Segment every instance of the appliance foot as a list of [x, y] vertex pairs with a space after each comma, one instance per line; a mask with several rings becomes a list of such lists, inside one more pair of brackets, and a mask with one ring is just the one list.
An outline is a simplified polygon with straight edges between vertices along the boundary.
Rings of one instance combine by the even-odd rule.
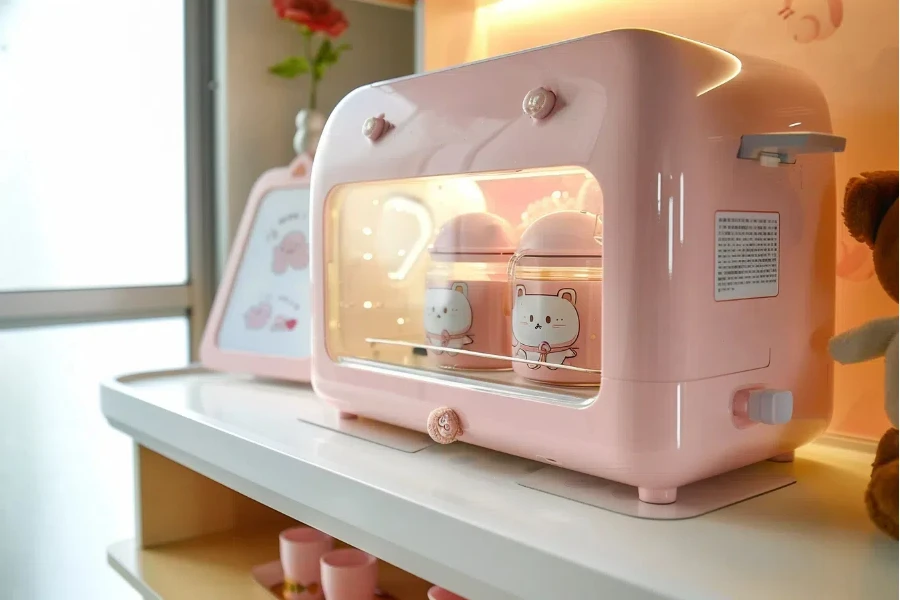
[[677, 488], [650, 488], [638, 487], [639, 499], [643, 502], [651, 504], [670, 504], [676, 502]]
[[768, 459], [769, 461], [781, 463], [792, 462], [794, 461], [794, 451], [791, 451], [776, 455]]

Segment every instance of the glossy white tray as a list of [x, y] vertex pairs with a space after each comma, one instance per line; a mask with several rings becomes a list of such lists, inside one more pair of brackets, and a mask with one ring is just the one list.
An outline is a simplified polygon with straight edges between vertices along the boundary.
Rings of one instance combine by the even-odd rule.
[[792, 473], [792, 465], [763, 462], [679, 488], [677, 502], [665, 505], [648, 504], [638, 500], [638, 488], [555, 467], [545, 467], [518, 480], [519, 484], [523, 486], [628, 516], [656, 520], [673, 520], [694, 518], [782, 488], [797, 482]]

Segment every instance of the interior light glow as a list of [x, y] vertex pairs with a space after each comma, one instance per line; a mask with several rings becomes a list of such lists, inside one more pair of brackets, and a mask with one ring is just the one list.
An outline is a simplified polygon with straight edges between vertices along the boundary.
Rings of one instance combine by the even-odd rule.
[[387, 273], [390, 280], [402, 280], [406, 277], [418, 258], [425, 249], [429, 240], [434, 227], [430, 213], [426, 207], [421, 203], [412, 199], [400, 196], [395, 196], [386, 201], [384, 210], [391, 210], [411, 215], [417, 220], [418, 228], [418, 234], [411, 248], [406, 251], [406, 256], [397, 270]]

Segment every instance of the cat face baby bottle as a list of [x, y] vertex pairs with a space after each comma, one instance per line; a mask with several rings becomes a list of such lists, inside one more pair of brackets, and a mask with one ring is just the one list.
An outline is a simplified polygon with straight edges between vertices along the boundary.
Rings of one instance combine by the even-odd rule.
[[503, 316], [502, 309], [508, 288], [507, 279], [507, 265], [515, 250], [512, 228], [504, 219], [490, 213], [474, 212], [455, 217], [442, 226], [431, 249], [432, 265], [428, 272], [424, 306], [424, 335], [431, 364], [446, 368], [482, 370], [509, 370], [510, 324]]
[[598, 385], [601, 378], [602, 242], [601, 219], [596, 215], [582, 211], [561, 211], [540, 217], [523, 232], [515, 258], [509, 263], [509, 279], [513, 286], [512, 333], [513, 370], [519, 375], [530, 380], [561, 385]]

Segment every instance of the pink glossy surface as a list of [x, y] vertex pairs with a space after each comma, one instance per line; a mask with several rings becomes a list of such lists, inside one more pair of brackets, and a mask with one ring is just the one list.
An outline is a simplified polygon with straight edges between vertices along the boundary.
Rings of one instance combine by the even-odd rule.
[[462, 254], [512, 254], [515, 250], [514, 233], [509, 223], [501, 217], [488, 213], [479, 212], [463, 214], [451, 219], [442, 226], [430, 250], [433, 255]]
[[322, 585], [327, 598], [337, 600], [372, 600], [377, 584], [377, 558], [358, 549], [348, 548], [331, 551], [321, 557], [321, 571]]
[[[236, 254], [231, 255], [223, 273], [201, 342], [199, 351], [201, 363], [208, 368], [225, 372], [248, 373], [254, 375], [308, 383], [311, 376], [310, 358], [297, 359], [224, 350], [219, 347], [217, 340], [240, 265]], [[277, 189], [303, 187], [309, 187], [312, 164], [308, 156], [298, 155], [288, 167], [272, 169], [263, 174], [252, 187], [232, 248], [243, 248], [248, 244], [258, 207], [269, 192]], [[285, 237], [274, 252], [272, 268], [276, 272], [285, 272], [288, 268], [303, 269], [309, 264], [309, 252], [305, 235], [299, 231]], [[247, 328], [260, 329], [268, 323], [272, 308], [267, 302], [252, 307], [245, 316]], [[273, 323], [273, 327], [290, 330], [295, 326], [283, 318]]]
[[[604, 264], [602, 328], [602, 384], [597, 400], [582, 408], [526, 401], [482, 388], [465, 389], [373, 371], [353, 370], [330, 357], [325, 342], [327, 229], [313, 240], [314, 309], [313, 383], [318, 394], [345, 410], [422, 431], [431, 409], [450, 405], [463, 420], [463, 441], [527, 457], [552, 457], [560, 466], [652, 490], [667, 490], [794, 449], [821, 434], [832, 415], [832, 363], [824, 347], [834, 328], [834, 156], [798, 155], [796, 166], [769, 168], [735, 158], [742, 133], [786, 131], [800, 110], [807, 130], [831, 132], [829, 110], [816, 84], [799, 71], [747, 55], [736, 56], [671, 36], [643, 30], [619, 30], [464, 66], [360, 88], [346, 97], [331, 114], [318, 152], [312, 189], [314, 222], [324, 224], [328, 192], [340, 183], [538, 168], [565, 165], [587, 168], [603, 186]], [[781, 222], [780, 287], [777, 297], [747, 301], [714, 301], [715, 212], [723, 210], [779, 211]], [[751, 384], [791, 390], [795, 398], [794, 420], [784, 425], [735, 428], [730, 408], [734, 392]], [[537, 125], [521, 111], [522, 96], [541, 84], [553, 89], [565, 106]], [[375, 149], [358, 135], [358, 123], [374, 110], [384, 111], [399, 130]], [[468, 137], [487, 118], [502, 123], [488, 144]], [[472, 151], [440, 152], [445, 147]]]
[[595, 240], [596, 236], [602, 234], [602, 229], [596, 215], [581, 211], [562, 211], [543, 216], [537, 220], [524, 231], [518, 245], [518, 251], [527, 255], [578, 256], [602, 256], [603, 246]]
[[[288, 529], [282, 532], [279, 537], [280, 558], [285, 577], [293, 582], [308, 586], [312, 583], [318, 584], [321, 580], [320, 573], [320, 559], [334, 548], [334, 540], [330, 536], [313, 528], [304, 526]], [[311, 600], [322, 597], [321, 586], [313, 586], [315, 591], [289, 594], [291, 598], [303, 599], [307, 598]]]

